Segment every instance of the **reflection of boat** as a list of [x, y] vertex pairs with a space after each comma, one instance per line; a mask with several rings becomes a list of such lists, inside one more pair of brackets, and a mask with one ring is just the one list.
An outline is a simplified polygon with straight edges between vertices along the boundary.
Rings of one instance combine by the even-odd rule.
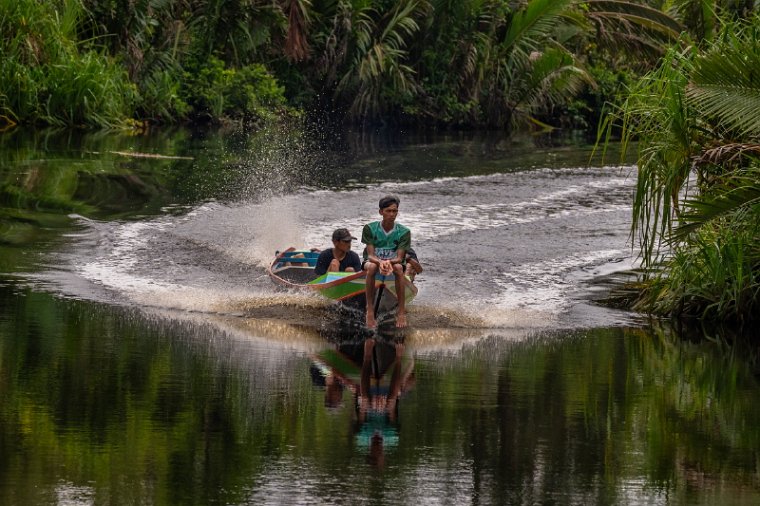
[[[268, 271], [274, 281], [284, 286], [317, 292], [330, 299], [339, 301], [350, 307], [361, 310], [365, 309], [365, 288], [366, 272], [328, 272], [319, 276], [315, 274], [314, 269], [319, 255], [319, 251], [290, 248], [282, 252], [278, 252]], [[393, 310], [397, 304], [394, 275], [384, 276], [377, 275], [375, 282], [378, 288], [375, 305], [376, 313], [387, 312]], [[417, 287], [405, 276], [405, 298], [406, 304], [410, 304], [417, 293]]]

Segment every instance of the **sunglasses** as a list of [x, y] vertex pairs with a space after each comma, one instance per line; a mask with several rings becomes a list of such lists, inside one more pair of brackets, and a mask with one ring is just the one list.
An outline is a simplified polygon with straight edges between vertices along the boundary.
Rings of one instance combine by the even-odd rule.
[[339, 241], [346, 243], [351, 243], [352, 241], [352, 239], [342, 239]]

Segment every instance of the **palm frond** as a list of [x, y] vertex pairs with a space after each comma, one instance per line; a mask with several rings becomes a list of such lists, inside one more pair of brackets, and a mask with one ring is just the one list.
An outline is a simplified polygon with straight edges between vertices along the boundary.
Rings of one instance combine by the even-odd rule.
[[311, 7], [311, 0], [285, 0], [283, 7], [288, 20], [288, 25], [284, 50], [286, 57], [292, 61], [300, 61], [306, 58], [309, 52], [309, 47], [307, 35], [309, 24], [309, 10]]
[[389, 105], [382, 100], [385, 91], [393, 90], [395, 94], [403, 95], [413, 91], [416, 85], [413, 78], [414, 70], [405, 62], [407, 58], [407, 46], [411, 37], [420, 29], [415, 17], [426, 7], [425, 3], [418, 0], [402, 0], [392, 10], [384, 15], [373, 9], [368, 8], [361, 11], [355, 23], [356, 50], [351, 66], [343, 75], [336, 88], [335, 94], [350, 100], [349, 114], [355, 118], [362, 117], [368, 119], [378, 115], [381, 110]]
[[566, 9], [570, 3], [570, 0], [530, 0], [527, 5], [513, 16], [501, 45], [506, 48], [518, 48], [527, 53], [540, 48], [536, 42], [545, 39], [553, 30], [559, 17]]
[[696, 59], [690, 81], [686, 93], [693, 106], [709, 118], [716, 119], [719, 126], [736, 132], [740, 135], [750, 137], [760, 136], [760, 44], [756, 40], [742, 45], [733, 40], [726, 44], [721, 44], [707, 54]]
[[607, 23], [615, 23], [626, 20], [628, 26], [651, 30], [661, 33], [669, 38], [676, 39], [683, 29], [682, 25], [671, 16], [661, 10], [646, 5], [628, 1], [612, 0], [590, 0], [584, 3], [588, 10], [588, 16]]
[[521, 106], [517, 108], [525, 113], [536, 112], [564, 101], [566, 97], [577, 92], [584, 83], [593, 85], [593, 79], [584, 70], [577, 66], [572, 55], [560, 47], [551, 47], [532, 58], [530, 69], [526, 73], [525, 83], [519, 87], [523, 93], [515, 98]]
[[753, 217], [751, 221], [756, 222], [760, 214], [760, 167], [754, 166], [747, 170], [738, 171], [725, 177], [722, 183], [713, 187], [707, 192], [697, 198], [686, 200], [685, 205], [686, 211], [680, 217], [680, 223], [673, 236], [674, 240], [680, 241], [706, 224], [729, 218], [743, 223], [746, 212], [753, 212]]
[[741, 166], [745, 160], [760, 157], [760, 144], [754, 143], [728, 143], [705, 149], [699, 156], [694, 159], [693, 166], [698, 170], [711, 166], [720, 166], [724, 169], [730, 169]]
[[717, 24], [717, 2], [714, 0], [670, 0], [667, 4], [666, 11], [679, 19], [686, 28], [699, 40], [712, 38]]
[[628, 98], [622, 108], [623, 144], [625, 151], [632, 140], [638, 139], [638, 169], [637, 184], [633, 206], [632, 235], [638, 236], [643, 260], [647, 264], [655, 263], [659, 244], [670, 233], [672, 220], [679, 212], [679, 196], [689, 178], [694, 149], [694, 121], [687, 106], [684, 90], [687, 81], [685, 75], [690, 69], [690, 53], [671, 50], [660, 67], [645, 77], [629, 91]]
[[628, 1], [610, 0], [592, 0], [582, 4], [584, 14], [596, 30], [596, 39], [600, 46], [607, 47], [616, 52], [623, 51], [637, 55], [649, 56], [643, 63], [655, 57], [661, 56], [672, 42], [676, 40], [684, 29], [675, 19], [662, 11], [642, 4]]

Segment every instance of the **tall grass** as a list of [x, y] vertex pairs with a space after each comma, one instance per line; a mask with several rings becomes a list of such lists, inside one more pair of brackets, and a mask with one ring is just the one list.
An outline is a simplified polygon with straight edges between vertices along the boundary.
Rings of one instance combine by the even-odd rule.
[[62, 0], [54, 2], [41, 2], [34, 0], [0, 0], [0, 53], [4, 56], [0, 61], [0, 123], [44, 123], [52, 125], [111, 127], [123, 125], [132, 114], [135, 96], [134, 87], [129, 83], [125, 71], [115, 62], [99, 52], [84, 49], [77, 43], [76, 28], [79, 17], [85, 15], [80, 0]]
[[676, 314], [682, 317], [690, 317], [713, 321], [732, 321], [742, 323], [755, 320], [760, 312], [760, 251], [758, 247], [756, 231], [738, 230], [731, 227], [710, 226], [702, 228], [685, 246], [676, 249], [663, 270], [649, 280], [647, 288], [636, 307], [662, 314]]

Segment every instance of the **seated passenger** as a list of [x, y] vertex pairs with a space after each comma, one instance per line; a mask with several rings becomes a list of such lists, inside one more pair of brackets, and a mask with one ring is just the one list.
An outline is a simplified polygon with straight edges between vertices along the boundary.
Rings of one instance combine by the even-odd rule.
[[316, 262], [315, 271], [316, 275], [322, 275], [328, 272], [358, 272], [362, 270], [361, 260], [356, 252], [351, 250], [351, 242], [355, 239], [346, 228], [339, 228], [334, 231], [332, 235], [333, 248], [329, 248], [321, 252]]
[[406, 251], [405, 262], [406, 260], [405, 275], [412, 281], [414, 281], [417, 274], [421, 273], [423, 269], [419, 261], [415, 251], [411, 247]]

